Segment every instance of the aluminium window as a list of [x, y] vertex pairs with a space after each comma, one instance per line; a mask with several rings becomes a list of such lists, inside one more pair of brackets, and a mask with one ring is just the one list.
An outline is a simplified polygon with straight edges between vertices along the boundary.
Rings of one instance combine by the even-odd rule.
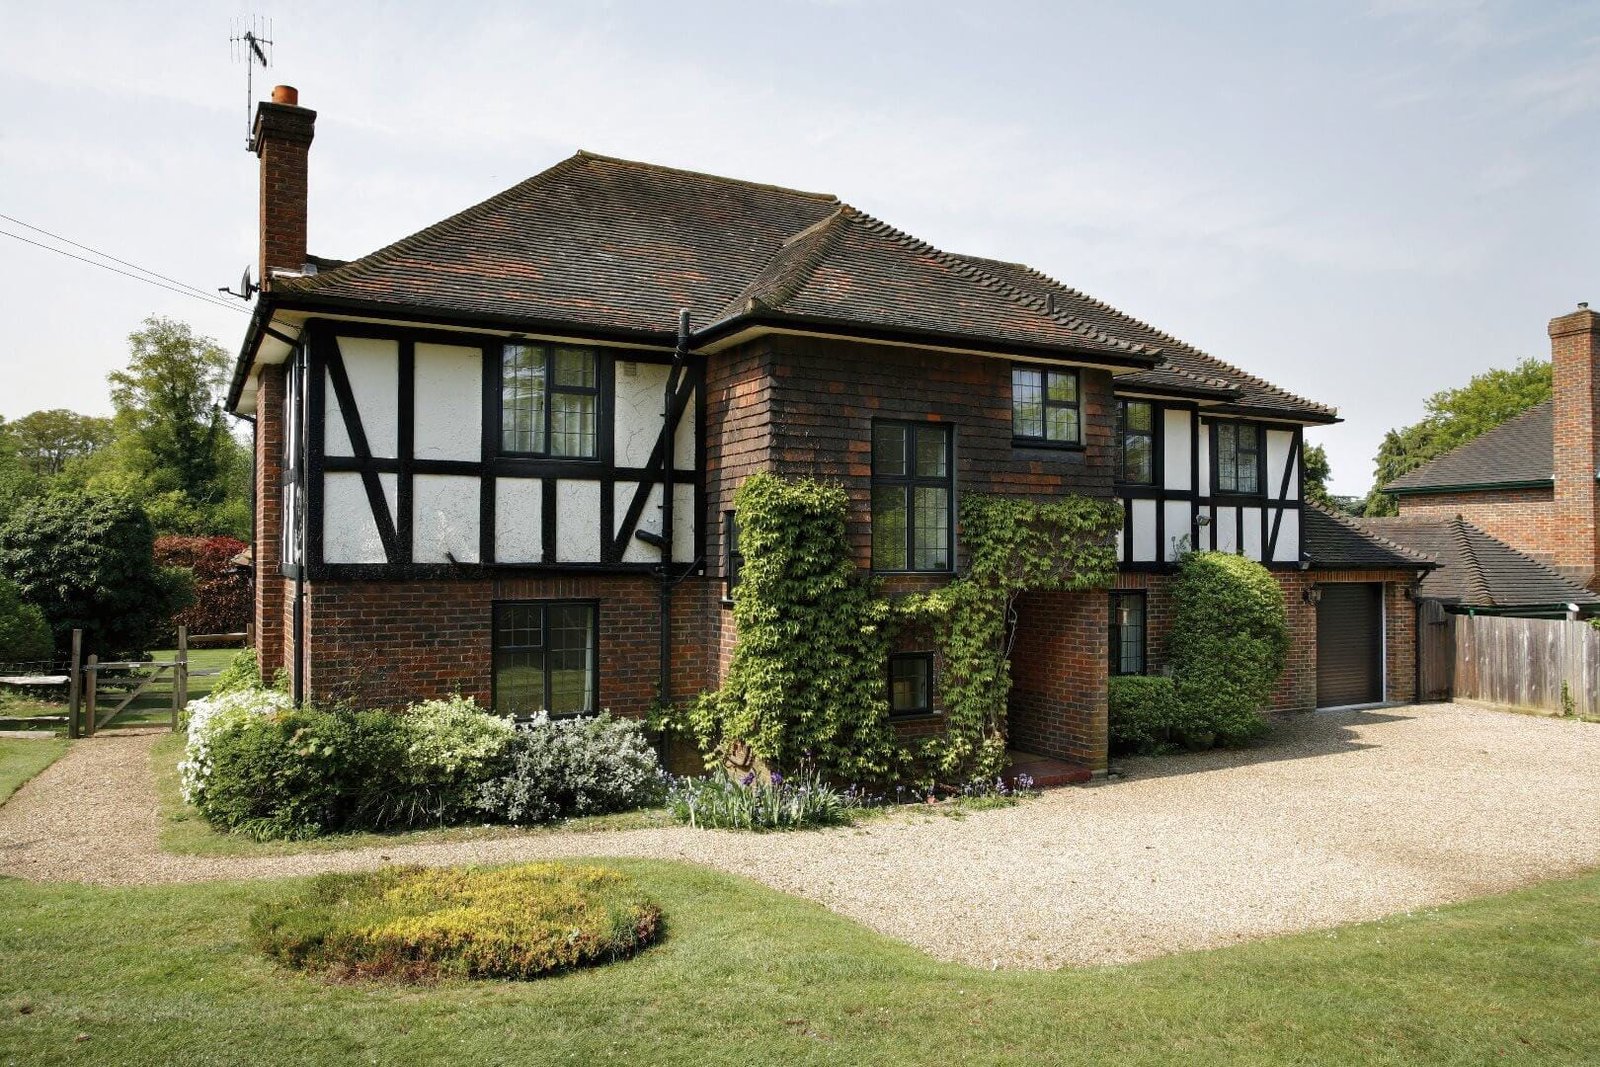
[[880, 421], [873, 424], [873, 449], [871, 509], [873, 570], [895, 572], [947, 572], [952, 569], [954, 535], [952, 434], [949, 425]]
[[725, 511], [723, 517], [723, 550], [724, 602], [731, 602], [733, 593], [740, 580], [744, 559], [743, 554], [739, 547], [738, 530], [735, 511]]
[[493, 667], [494, 705], [496, 712], [527, 719], [543, 711], [554, 717], [592, 713], [597, 707], [597, 606], [591, 602], [555, 601], [498, 602], [493, 608]]
[[1079, 374], [1076, 370], [1054, 370], [1032, 367], [1014, 366], [1012, 370], [1012, 394], [1013, 436], [1020, 441], [1075, 445], [1082, 442]]
[[1255, 424], [1224, 421], [1215, 424], [1216, 492], [1255, 495], [1262, 492], [1261, 450], [1261, 428]]
[[501, 449], [503, 453], [571, 458], [593, 458], [597, 456], [599, 412], [598, 357], [594, 349], [565, 345], [545, 345], [516, 342], [503, 345], [501, 363]]
[[1134, 485], [1155, 485], [1155, 405], [1149, 401], [1131, 400], [1119, 400], [1117, 408], [1116, 459], [1116, 479], [1118, 483]]
[[888, 656], [890, 716], [905, 716], [927, 714], [932, 713], [933, 657], [930, 653], [898, 653]]
[[1141, 591], [1115, 591], [1110, 594], [1109, 641], [1110, 673], [1114, 675], [1144, 674], [1146, 666], [1146, 594]]

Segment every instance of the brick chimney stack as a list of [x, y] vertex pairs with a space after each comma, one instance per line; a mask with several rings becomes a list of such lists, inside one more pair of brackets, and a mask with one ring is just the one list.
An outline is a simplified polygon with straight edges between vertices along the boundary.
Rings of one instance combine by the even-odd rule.
[[262, 289], [270, 289], [273, 269], [301, 273], [306, 263], [308, 174], [307, 160], [317, 112], [298, 106], [298, 91], [293, 87], [280, 85], [273, 88], [271, 101], [258, 104], [251, 145], [260, 162], [260, 243], [259, 278]]
[[1600, 469], [1600, 315], [1581, 303], [1577, 311], [1552, 319], [1548, 327], [1552, 343], [1554, 398], [1554, 499], [1558, 526], [1556, 563], [1559, 570], [1592, 589], [1600, 589], [1600, 484], [1597, 480]]

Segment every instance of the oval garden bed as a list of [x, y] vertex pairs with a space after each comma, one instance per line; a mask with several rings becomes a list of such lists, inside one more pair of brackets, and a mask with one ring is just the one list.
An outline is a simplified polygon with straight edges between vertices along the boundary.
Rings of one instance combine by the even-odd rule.
[[298, 898], [262, 905], [251, 918], [251, 935], [259, 949], [285, 965], [339, 979], [382, 979], [423, 982], [448, 977], [529, 979], [568, 969], [605, 963], [633, 955], [658, 937], [663, 919], [660, 910], [627, 875], [597, 866], [539, 862], [499, 869], [390, 867], [367, 873], [319, 875]]

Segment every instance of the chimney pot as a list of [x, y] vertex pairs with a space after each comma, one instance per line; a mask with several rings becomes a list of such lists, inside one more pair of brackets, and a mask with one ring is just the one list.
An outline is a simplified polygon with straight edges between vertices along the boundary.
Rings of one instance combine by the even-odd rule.
[[288, 85], [278, 85], [273, 87], [271, 97], [273, 103], [283, 104], [293, 106], [298, 106], [298, 89]]

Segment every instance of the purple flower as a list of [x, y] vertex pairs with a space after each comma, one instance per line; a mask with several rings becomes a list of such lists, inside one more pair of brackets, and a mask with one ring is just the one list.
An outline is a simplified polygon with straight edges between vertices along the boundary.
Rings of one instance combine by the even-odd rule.
[[748, 772], [740, 778], [740, 783], [743, 786], [748, 787], [752, 785], [755, 778], [754, 772]]
[[777, 772], [772, 772], [770, 776], [771, 784], [775, 786], [781, 785], [783, 781], [783, 777]]

